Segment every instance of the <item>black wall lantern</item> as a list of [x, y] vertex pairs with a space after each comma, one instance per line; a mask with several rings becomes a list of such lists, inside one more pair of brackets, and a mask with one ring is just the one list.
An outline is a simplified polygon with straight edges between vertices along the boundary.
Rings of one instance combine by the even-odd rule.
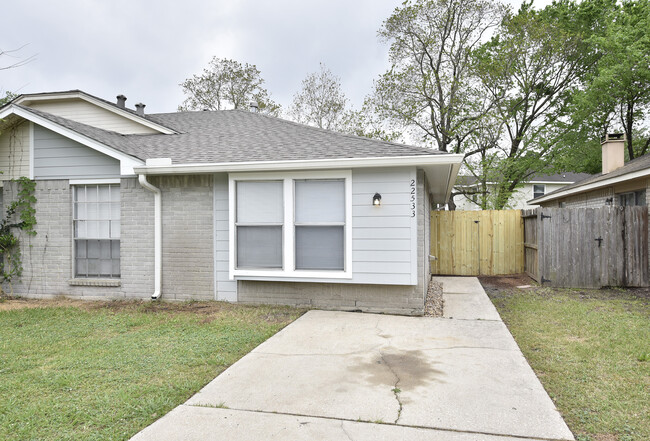
[[379, 193], [375, 193], [373, 197], [373, 206], [380, 206], [381, 204], [381, 196]]

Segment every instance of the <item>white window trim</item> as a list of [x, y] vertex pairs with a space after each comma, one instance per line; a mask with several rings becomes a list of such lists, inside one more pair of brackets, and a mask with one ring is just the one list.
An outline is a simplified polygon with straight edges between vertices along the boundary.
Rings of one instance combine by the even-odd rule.
[[[75, 235], [74, 206], [75, 202], [74, 187], [84, 185], [100, 185], [115, 184], [120, 185], [120, 193], [121, 191], [121, 178], [96, 178], [94, 179], [89, 179], [69, 180], [68, 183], [70, 191], [70, 216], [71, 220], [70, 227], [70, 236], [72, 239], [70, 246], [71, 258], [70, 277], [69, 284], [73, 285], [80, 282], [80, 286], [121, 286], [119, 285], [100, 285], [96, 283], [89, 285], [83, 281], [98, 282], [104, 281], [108, 283], [113, 283], [116, 281], [120, 281], [122, 276], [120, 267], [120, 277], [105, 278], [76, 276], [76, 254], [75, 243], [76, 239]], [[121, 198], [120, 200], [120, 222], [122, 217]], [[120, 236], [120, 254], [122, 244]]]
[[[546, 190], [546, 184], [533, 184], [532, 188], [533, 192], [533, 198], [543, 197], [547, 193]], [[535, 187], [540, 187], [540, 185], [543, 189], [542, 194], [539, 196], [535, 196]]]
[[[247, 173], [229, 174], [229, 280], [242, 279], [249, 277], [271, 277], [304, 279], [311, 278], [334, 279], [352, 279], [352, 170], [330, 170], [326, 171]], [[343, 179], [345, 188], [345, 222], [344, 233], [345, 237], [344, 264], [344, 271], [295, 270], [295, 242], [294, 207], [295, 203], [294, 192], [294, 181], [299, 179]], [[237, 181], [247, 181], [261, 180], [283, 180], [284, 217], [283, 236], [283, 269], [235, 269], [236, 257], [236, 237], [235, 233], [236, 199], [235, 190]]]

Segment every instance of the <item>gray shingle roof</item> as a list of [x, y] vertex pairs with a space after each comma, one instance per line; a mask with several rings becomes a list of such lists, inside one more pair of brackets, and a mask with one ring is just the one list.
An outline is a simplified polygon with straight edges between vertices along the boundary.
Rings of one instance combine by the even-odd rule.
[[572, 194], [580, 192], [580, 187], [591, 184], [632, 173], [650, 168], [650, 153], [630, 161], [622, 167], [607, 174], [596, 174], [574, 183], [563, 187], [547, 194], [542, 197], [546, 199], [550, 196], [552, 197], [558, 193], [573, 189]]
[[103, 144], [142, 160], [150, 158], [170, 157], [175, 164], [242, 162], [281, 160], [300, 160], [412, 156], [445, 154], [437, 150], [369, 139], [320, 129], [261, 114], [238, 110], [184, 112], [147, 115], [147, 119], [175, 130], [179, 134], [151, 134], [125, 135], [96, 128], [37, 110], [20, 106], [24, 109]]

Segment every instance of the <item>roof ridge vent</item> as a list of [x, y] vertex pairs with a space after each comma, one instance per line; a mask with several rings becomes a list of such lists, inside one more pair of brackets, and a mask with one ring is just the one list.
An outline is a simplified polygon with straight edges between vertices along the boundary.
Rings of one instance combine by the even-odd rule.
[[125, 103], [127, 99], [127, 98], [125, 95], [121, 94], [116, 96], [117, 100], [116, 105], [121, 108], [125, 108]]
[[140, 116], [144, 116], [144, 109], [146, 106], [146, 105], [142, 103], [139, 103], [135, 104], [136, 109], [136, 113]]

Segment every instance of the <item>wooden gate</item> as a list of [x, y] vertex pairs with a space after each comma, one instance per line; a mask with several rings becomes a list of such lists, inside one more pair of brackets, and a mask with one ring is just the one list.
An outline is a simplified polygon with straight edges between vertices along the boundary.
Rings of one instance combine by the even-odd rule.
[[523, 224], [520, 210], [487, 210], [483, 211], [434, 211], [431, 215], [431, 268], [432, 274], [445, 275], [493, 275], [522, 273], [524, 269], [523, 242]]
[[542, 284], [560, 287], [574, 287], [597, 288], [604, 286], [648, 286], [648, 207], [603, 207], [574, 209], [562, 208], [542, 208], [523, 213], [525, 228], [525, 271]]

